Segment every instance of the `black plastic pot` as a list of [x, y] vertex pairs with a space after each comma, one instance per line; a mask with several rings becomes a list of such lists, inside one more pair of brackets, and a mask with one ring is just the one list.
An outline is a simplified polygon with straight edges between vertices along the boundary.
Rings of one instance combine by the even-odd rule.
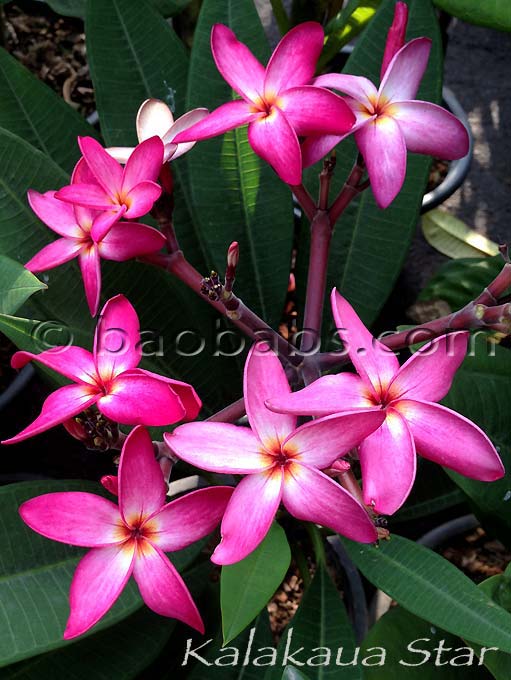
[[0, 396], [0, 412], [4, 409], [16, 398], [20, 395], [23, 390], [27, 387], [36, 372], [31, 364], [27, 364], [20, 372], [9, 385], [5, 391]]

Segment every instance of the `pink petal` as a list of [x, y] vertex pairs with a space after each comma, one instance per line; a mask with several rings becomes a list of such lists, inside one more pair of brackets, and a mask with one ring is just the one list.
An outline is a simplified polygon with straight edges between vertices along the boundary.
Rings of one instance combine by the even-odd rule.
[[296, 427], [296, 417], [291, 415], [274, 413], [266, 407], [265, 402], [275, 396], [289, 395], [291, 390], [283, 368], [276, 354], [264, 343], [256, 343], [250, 351], [245, 364], [244, 373], [244, 394], [246, 411], [250, 425], [265, 447], [270, 451], [279, 446]]
[[108, 194], [97, 184], [87, 184], [72, 184], [64, 187], [57, 191], [55, 195], [58, 200], [91, 208], [97, 210], [103, 211], [113, 210], [114, 202]]
[[180, 144], [187, 142], [193, 142], [214, 137], [253, 121], [262, 115], [260, 112], [254, 112], [250, 106], [245, 101], [235, 100], [222, 105], [216, 109], [203, 119], [189, 128], [180, 132], [174, 137], [173, 142]]
[[25, 268], [34, 273], [41, 272], [51, 269], [67, 262], [74, 258], [83, 247], [83, 243], [74, 239], [66, 238], [60, 238], [44, 247], [32, 258], [26, 263]]
[[214, 563], [223, 565], [235, 563], [243, 559], [257, 548], [268, 532], [279, 506], [282, 495], [283, 475], [279, 466], [272, 471], [246, 476], [236, 488], [227, 507], [221, 526], [222, 540], [215, 550], [211, 558]]
[[430, 38], [422, 37], [413, 40], [404, 45], [395, 55], [389, 65], [379, 88], [380, 102], [390, 101], [394, 102], [414, 99], [427, 66], [432, 42]]
[[336, 375], [330, 375], [322, 376], [306, 387], [296, 392], [282, 395], [277, 395], [267, 400], [266, 405], [270, 410], [280, 413], [291, 413], [297, 415], [323, 416], [346, 411], [350, 411], [360, 408], [372, 408], [375, 404], [370, 390], [359, 376], [352, 373], [343, 373]]
[[340, 97], [323, 88], [308, 86], [303, 86], [287, 90], [279, 96], [279, 106], [284, 112], [286, 118], [298, 135], [338, 134], [342, 135], [349, 132], [355, 122], [355, 117], [347, 103]]
[[71, 178], [71, 184], [97, 184], [97, 181], [83, 157], [81, 157], [75, 166]]
[[125, 165], [128, 159], [133, 152], [135, 147], [109, 147], [105, 149], [109, 155], [119, 163]]
[[188, 112], [176, 120], [176, 121], [163, 137], [165, 147], [171, 146], [175, 149], [171, 156], [173, 160], [188, 152], [195, 144], [195, 142], [184, 143], [177, 145], [170, 144], [180, 132], [187, 129], [198, 122], [202, 120], [210, 114], [207, 108], [197, 108]]
[[265, 98], [277, 95], [283, 90], [309, 84], [314, 75], [316, 64], [323, 47], [324, 33], [320, 24], [315, 22], [306, 22], [298, 25], [292, 29], [284, 36], [275, 49], [267, 66], [264, 87]]
[[505, 475], [505, 470], [494, 446], [484, 432], [471, 421], [459, 414], [441, 405], [411, 400], [402, 400], [397, 403], [396, 407], [405, 419], [412, 433], [418, 453], [422, 456], [456, 471], [465, 476], [483, 481], [494, 481]]
[[372, 410], [353, 412], [328, 416], [306, 423], [300, 427], [287, 438], [282, 448], [286, 451], [296, 453], [294, 460], [298, 462], [323, 469], [328, 467], [336, 460], [348, 452], [383, 424], [385, 420], [385, 413], [380, 407]]
[[158, 614], [180, 620], [203, 634], [204, 630], [204, 625], [197, 608], [186, 586], [181, 577], [165, 555], [157, 548], [147, 541], [138, 541], [137, 550], [133, 573], [143, 599], [147, 606]]
[[387, 400], [402, 399], [415, 399], [434, 402], [439, 401], [448, 393], [457, 370], [465, 358], [470, 333], [463, 331], [459, 331], [435, 339], [425, 345], [411, 356], [400, 369], [390, 384]]
[[404, 46], [408, 19], [408, 7], [405, 2], [398, 1], [395, 6], [393, 22], [388, 32], [385, 47], [382, 63], [380, 78], [383, 78], [390, 62], [396, 53]]
[[216, 65], [222, 76], [239, 95], [253, 102], [259, 101], [263, 95], [265, 70], [261, 63], [257, 60], [247, 46], [237, 40], [236, 36], [228, 27], [217, 23], [212, 29], [211, 38], [211, 48]]
[[284, 114], [277, 106], [273, 106], [269, 115], [261, 117], [249, 124], [248, 131], [248, 139], [254, 151], [262, 158], [272, 166], [275, 171], [283, 181], [291, 185], [301, 184], [302, 166], [300, 147], [297, 136]]
[[104, 475], [100, 480], [103, 487], [113, 495], [118, 496], [118, 475]]
[[83, 232], [77, 223], [73, 209], [69, 204], [55, 198], [56, 191], [51, 191], [41, 194], [33, 190], [28, 190], [27, 196], [30, 207], [39, 218], [43, 222], [54, 231], [62, 236], [70, 238], [76, 237], [77, 238], [83, 237]]
[[126, 196], [126, 203], [129, 207], [125, 214], [125, 218], [132, 219], [140, 217], [148, 213], [152, 209], [155, 202], [160, 198], [162, 191], [160, 185], [152, 181], [142, 181], [132, 188]]
[[378, 90], [370, 80], [365, 77], [345, 74], [329, 73], [320, 76], [314, 79], [313, 85], [318, 87], [335, 89], [352, 97], [359, 102], [366, 104], [376, 101], [378, 94]]
[[326, 156], [331, 152], [333, 148], [349, 135], [355, 132], [364, 125], [366, 125], [376, 118], [376, 116], [365, 116], [358, 111], [352, 109], [356, 119], [356, 121], [352, 128], [345, 134], [340, 136], [334, 135], [311, 136], [306, 138], [301, 144], [302, 162], [304, 168], [313, 165]]
[[100, 298], [101, 288], [101, 280], [100, 257], [97, 245], [83, 249], [79, 256], [79, 263], [82, 275], [86, 297], [90, 313], [94, 317], [97, 313]]
[[124, 261], [154, 252], [160, 251], [167, 241], [161, 232], [151, 227], [142, 224], [127, 222], [116, 223], [98, 245], [98, 249], [101, 257], [105, 259], [116, 261]]
[[359, 449], [359, 454], [362, 472], [363, 492], [364, 502], [368, 505], [372, 505], [377, 513], [381, 514], [390, 515], [397, 511], [405, 501], [412, 488], [416, 472], [416, 456], [414, 443], [412, 435], [404, 417], [393, 408], [388, 408], [385, 423], [375, 432], [363, 441]]
[[192, 465], [208, 471], [235, 474], [245, 474], [262, 471], [271, 466], [272, 462], [262, 449], [260, 442], [250, 428], [225, 423], [207, 422], [196, 422], [180, 425], [171, 433], [164, 433], [165, 443], [178, 457]]
[[139, 321], [135, 309], [123, 295], [118, 295], [108, 300], [103, 308], [96, 329], [94, 344], [94, 358], [101, 378], [105, 381], [109, 381], [115, 376], [129, 369], [136, 367], [141, 359], [142, 353]]
[[70, 379], [74, 381], [85, 383], [93, 386], [97, 386], [95, 365], [92, 354], [88, 351], [80, 347], [74, 346], [64, 346], [50, 349], [37, 354], [23, 351], [19, 351], [14, 354], [11, 360], [11, 364], [14, 369], [18, 370], [22, 368], [29, 362], [34, 360]]
[[376, 203], [382, 209], [388, 207], [402, 188], [406, 173], [406, 144], [399, 125], [390, 117], [386, 115], [381, 115], [361, 127], [354, 133], [356, 142], [364, 158], [366, 164], [371, 186]]
[[85, 547], [98, 547], [121, 542], [125, 539], [118, 507], [111, 501], [91, 493], [81, 492], [61, 492], [41, 495], [22, 504], [19, 509], [20, 514], [23, 520], [30, 528], [49, 539], [73, 545]]
[[173, 115], [166, 103], [160, 100], [152, 98], [144, 101], [139, 108], [136, 119], [136, 127], [139, 143], [156, 135], [163, 139], [163, 137], [168, 131], [174, 123]]
[[411, 152], [435, 156], [444, 159], [456, 159], [461, 158], [467, 154], [469, 149], [469, 138], [466, 128], [458, 118], [438, 105], [423, 101], [404, 101], [391, 105], [392, 116], [398, 123], [405, 140], [407, 148]]
[[120, 220], [123, 217], [127, 210], [126, 205], [121, 205], [110, 211], [106, 211], [99, 214], [94, 220], [91, 229], [91, 236], [94, 242], [98, 243], [106, 236], [114, 224]]
[[175, 380], [143, 369], [132, 369], [129, 374], [139, 373], [167, 383], [171, 389], [178, 397], [182, 405], [186, 411], [186, 420], [195, 420], [202, 406], [202, 402], [196, 392], [192, 385], [184, 382]]
[[155, 135], [144, 141], [138, 145], [130, 156], [125, 167], [122, 182], [122, 192], [129, 192], [135, 187], [143, 182], [155, 182], [158, 178], [163, 162], [164, 145], [160, 137]]
[[162, 508], [165, 503], [166, 495], [166, 487], [161, 469], [155, 458], [155, 453], [152, 441], [147, 430], [142, 427], [136, 427], [128, 436], [124, 444], [121, 455], [118, 476], [119, 508], [122, 516], [127, 525], [131, 527], [137, 526], [151, 515]]
[[300, 464], [292, 464], [286, 467], [282, 500], [284, 505], [292, 515], [298, 519], [323, 525], [353, 540], [366, 543], [374, 542], [377, 538], [377, 532], [366, 511], [359, 502], [338, 484], [321, 472]]
[[72, 207], [75, 215], [77, 224], [81, 227], [86, 237], [90, 237], [90, 234], [95, 217], [98, 215], [98, 212], [90, 208], [74, 204]]
[[98, 409], [109, 418], [121, 424], [126, 424], [152, 426], [165, 426], [181, 420], [187, 414], [179, 398], [164, 381], [137, 374], [131, 375], [129, 371], [115, 377], [108, 386], [108, 393], [98, 400]]
[[34, 422], [17, 435], [1, 443], [5, 444], [13, 444], [41, 433], [55, 426], [76, 415], [96, 402], [98, 398], [98, 394], [93, 388], [82, 385], [70, 385], [60, 388], [48, 396], [43, 405], [41, 413]]
[[235, 488], [226, 486], [217, 486], [197, 490], [167, 504], [155, 515], [149, 520], [151, 528], [150, 541], [165, 552], [180, 550], [210, 534], [220, 522]]
[[121, 166], [106, 151], [96, 140], [90, 137], [79, 137], [78, 142], [83, 156], [89, 168], [96, 180], [101, 186], [107, 194], [115, 200], [121, 190], [123, 178], [123, 171]]
[[117, 599], [125, 586], [132, 572], [135, 553], [135, 541], [131, 541], [117, 546], [94, 548], [81, 559], [76, 570], [71, 584], [70, 595], [70, 614], [64, 634], [64, 639], [68, 640], [83, 634], [95, 624], [111, 607]]
[[337, 329], [351, 360], [357, 371], [368, 387], [373, 388], [377, 401], [385, 391], [390, 382], [399, 369], [399, 363], [397, 357], [371, 335], [347, 300], [334, 289], [331, 296], [332, 310]]

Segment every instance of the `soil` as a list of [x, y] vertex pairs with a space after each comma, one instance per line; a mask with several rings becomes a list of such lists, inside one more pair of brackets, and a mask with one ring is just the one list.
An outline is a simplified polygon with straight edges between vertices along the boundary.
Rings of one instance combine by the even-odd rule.
[[507, 566], [511, 561], [511, 552], [499, 541], [488, 537], [482, 528], [479, 527], [450, 542], [452, 544], [442, 549], [440, 553], [461, 570], [477, 584], [490, 577], [503, 573]]

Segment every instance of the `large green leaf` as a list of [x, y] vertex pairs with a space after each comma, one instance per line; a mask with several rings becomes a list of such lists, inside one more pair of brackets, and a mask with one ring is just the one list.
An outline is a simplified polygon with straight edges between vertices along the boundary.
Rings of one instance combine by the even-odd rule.
[[381, 542], [379, 547], [361, 544], [346, 539], [342, 539], [351, 558], [366, 578], [412, 613], [469, 641], [488, 646], [496, 646], [506, 651], [511, 651], [511, 615], [503, 609], [495, 605], [488, 596], [481, 592], [473, 582], [452, 564], [431, 550], [397, 535], [393, 535], [390, 540]]
[[45, 289], [47, 286], [39, 280], [20, 263], [5, 256], [0, 255], [0, 314], [14, 314], [21, 305], [33, 294], [39, 290]]
[[[280, 321], [288, 284], [293, 231], [293, 217], [290, 191], [278, 178], [270, 167], [254, 154], [248, 142], [246, 128], [240, 128], [208, 141], [200, 142], [188, 157], [192, 200], [196, 210], [197, 225], [213, 266], [221, 272], [224, 268], [227, 248], [232, 241], [238, 241], [240, 246], [240, 264], [236, 287], [237, 294], [272, 326]], [[252, 0], [204, 0], [194, 38], [188, 86], [187, 107], [206, 106], [211, 109], [234, 98], [234, 94], [217, 70], [211, 53], [210, 36], [212, 25], [218, 22], [229, 26], [263, 63], [267, 61], [269, 51], [264, 32]]]
[[467, 22], [504, 31], [511, 31], [511, 6], [508, 0], [434, 0], [435, 5], [441, 9]]
[[221, 573], [221, 603], [224, 644], [228, 643], [247, 627], [265, 606], [283, 580], [291, 560], [291, 554], [284, 530], [277, 523], [273, 524], [264, 540], [250, 555], [236, 564], [224, 566]]
[[[68, 16], [84, 18], [86, 14], [86, 8], [87, 0], [46, 0], [48, 5], [56, 12], [63, 15]], [[190, 4], [191, 0], [150, 0], [151, 4], [164, 16], [169, 17], [179, 13], [188, 5]]]
[[439, 209], [434, 209], [427, 212], [422, 218], [422, 228], [423, 234], [428, 243], [441, 253], [455, 259], [468, 258], [478, 258], [482, 256], [496, 256], [499, 252], [498, 245], [469, 227], [461, 220], [445, 210]]
[[[511, 570], [509, 564], [504, 574], [495, 575], [480, 583], [478, 587], [496, 602], [500, 606], [511, 612]], [[511, 655], [500, 651], [493, 651], [488, 653], [484, 653], [482, 660], [487, 668], [489, 669], [496, 680], [508, 680], [511, 676]], [[481, 659], [481, 650], [477, 645], [475, 649]]]
[[282, 676], [282, 680], [310, 680], [304, 674], [295, 667], [291, 666], [287, 666]]

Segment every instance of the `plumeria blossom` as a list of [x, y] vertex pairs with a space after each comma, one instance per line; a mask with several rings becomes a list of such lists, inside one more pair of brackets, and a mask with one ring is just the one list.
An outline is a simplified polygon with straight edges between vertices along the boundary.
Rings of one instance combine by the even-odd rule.
[[14, 369], [20, 369], [33, 359], [71, 380], [73, 384], [62, 387], [50, 394], [44, 403], [41, 413], [36, 420], [19, 434], [3, 443], [12, 444], [38, 434], [66, 421], [94, 404], [104, 416], [117, 423], [134, 425], [161, 426], [171, 424], [185, 418], [194, 419], [200, 410], [201, 402], [191, 385], [137, 368], [142, 355], [139, 321], [135, 310], [124, 296], [118, 295], [107, 302], [102, 311], [96, 329], [93, 353], [77, 346], [57, 347], [38, 354], [22, 351], [14, 353], [11, 363]]
[[480, 428], [463, 416], [437, 403], [449, 392], [455, 373], [466, 355], [469, 332], [461, 331], [439, 337], [426, 344], [400, 367], [396, 355], [372, 336], [347, 301], [334, 290], [331, 299], [333, 313], [338, 332], [359, 375], [344, 373], [323, 377], [296, 393], [273, 397], [267, 401], [267, 406], [277, 412], [322, 416], [378, 406], [385, 415], [384, 424], [360, 443], [359, 452], [362, 471], [364, 501], [379, 513], [392, 514], [403, 504], [411, 490], [416, 472], [416, 453], [468, 477], [484, 481], [493, 481], [503, 476], [504, 467], [492, 443]]
[[57, 199], [53, 190], [42, 194], [29, 189], [28, 198], [31, 208], [44, 223], [61, 237], [43, 248], [25, 265], [28, 270], [34, 273], [46, 271], [77, 257], [82, 274], [87, 302], [92, 316], [97, 314], [101, 290], [101, 275], [100, 262], [101, 258], [116, 261], [124, 261], [160, 250], [165, 243], [165, 237], [154, 228], [133, 222], [116, 222], [101, 239], [95, 240], [93, 236], [95, 220], [101, 217], [102, 213], [77, 205], [73, 206]]
[[339, 97], [325, 89], [311, 86], [317, 60], [323, 47], [324, 35], [320, 23], [306, 22], [295, 27], [285, 35], [274, 50], [266, 69], [228, 27], [218, 24], [212, 28], [211, 44], [214, 60], [222, 76], [242, 99], [223, 104], [203, 120], [175, 137], [174, 142], [180, 143], [210, 138], [248, 123], [248, 139], [254, 151], [272, 166], [284, 182], [295, 186], [301, 182], [302, 162], [298, 136], [326, 134], [342, 135], [352, 128], [355, 118], [347, 104]]
[[95, 220], [91, 233], [95, 241], [101, 241], [113, 224], [123, 217], [133, 220], [148, 213], [163, 192], [157, 181], [163, 163], [164, 147], [162, 140], [156, 135], [140, 143], [130, 156], [124, 168], [92, 137], [79, 137], [78, 141], [82, 156], [75, 169], [71, 184], [60, 189], [55, 196], [60, 200], [102, 212]]
[[222, 540], [211, 558], [216, 564], [231, 564], [244, 558], [261, 543], [268, 531], [281, 502], [294, 517], [327, 526], [344, 535], [361, 542], [374, 542], [377, 536], [375, 528], [363, 506], [345, 490], [320, 470], [326, 468], [383, 423], [384, 416], [380, 408], [319, 419], [296, 428], [296, 417], [272, 413], [265, 406], [265, 400], [276, 394], [289, 394], [290, 390], [284, 371], [277, 356], [261, 343], [253, 347], [247, 359], [244, 375], [244, 393], [246, 409], [251, 428], [216, 422], [194, 422], [177, 427], [172, 434], [164, 434], [167, 445], [180, 458], [197, 467], [214, 472], [247, 475], [237, 487], [229, 503], [221, 525]]
[[[136, 119], [136, 128], [138, 140], [142, 142], [156, 135], [161, 139], [164, 145], [164, 162], [176, 159], [189, 151], [194, 146], [195, 142], [177, 144], [173, 141], [180, 132], [187, 129], [207, 116], [209, 112], [207, 108], [196, 108], [184, 114], [175, 121], [171, 109], [163, 101], [156, 99], [148, 99], [143, 102], [138, 111]], [[134, 147], [110, 147], [105, 150], [118, 162], [125, 164], [134, 151]]]
[[165, 553], [180, 550], [209, 534], [220, 521], [233, 491], [232, 487], [211, 487], [193, 492], [166, 504], [166, 488], [161, 470], [155, 459], [152, 442], [144, 427], [136, 427], [128, 437], [121, 453], [118, 478], [118, 505], [101, 496], [85, 492], [57, 492], [36, 497], [22, 504], [19, 511], [24, 522], [33, 530], [52, 540], [92, 549], [78, 563], [70, 588], [70, 613], [63, 639], [71, 639], [83, 634], [99, 621], [119, 597], [131, 575], [135, 578], [144, 602], [158, 614], [180, 620], [203, 633], [204, 627], [200, 614], [185, 584]]
[[[380, 208], [386, 208], [394, 199], [402, 187], [406, 173], [407, 151], [434, 156], [448, 160], [459, 159], [467, 154], [469, 147], [469, 138], [466, 128], [459, 119], [443, 108], [430, 102], [415, 99], [421, 81], [427, 66], [431, 47], [431, 39], [423, 37], [409, 42], [400, 48], [390, 60], [378, 88], [365, 77], [342, 74], [327, 74], [319, 76], [313, 81], [315, 86], [332, 88], [347, 95], [346, 99], [356, 117], [356, 123], [352, 129], [358, 147], [363, 156], [376, 202]], [[323, 157], [345, 137], [342, 136], [309, 137], [302, 146], [304, 167], [314, 164]], [[396, 30], [390, 34], [384, 59], [388, 59], [396, 47], [396, 42], [404, 35], [402, 12], [396, 10]]]

